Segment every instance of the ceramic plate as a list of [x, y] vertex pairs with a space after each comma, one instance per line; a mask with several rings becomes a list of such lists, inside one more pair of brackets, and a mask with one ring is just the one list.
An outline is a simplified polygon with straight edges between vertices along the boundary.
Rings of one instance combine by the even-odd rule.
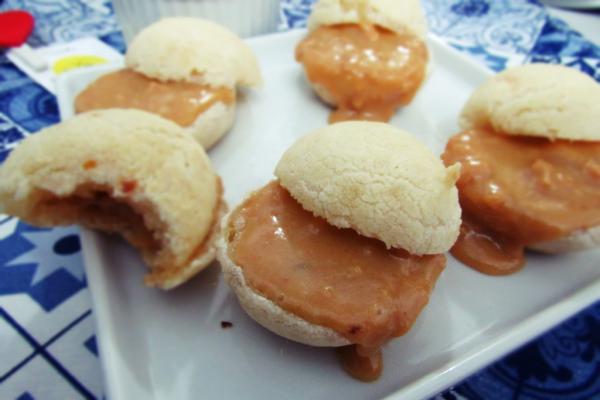
[[[600, 251], [553, 257], [529, 254], [527, 268], [513, 276], [491, 277], [475, 272], [450, 258], [430, 301], [409, 334], [390, 343], [384, 350], [385, 371], [377, 383], [365, 384], [349, 378], [340, 368], [332, 350], [296, 344], [270, 333], [248, 318], [220, 276], [219, 265], [214, 265], [177, 290], [165, 292], [144, 287], [142, 281], [145, 269], [136, 253], [120, 239], [83, 230], [83, 247], [88, 281], [92, 294], [107, 395], [112, 400], [137, 399], [258, 398], [262, 399], [327, 398], [357, 399], [390, 397], [415, 399], [433, 395], [530, 339], [597, 299], [600, 292]], [[328, 109], [316, 99], [305, 83], [300, 66], [293, 59], [294, 47], [305, 32], [293, 31], [249, 40], [260, 61], [265, 80], [264, 88], [243, 94], [240, 101], [235, 128], [209, 153], [216, 169], [223, 179], [228, 203], [234, 206], [250, 191], [272, 179], [273, 169], [284, 150], [304, 134], [327, 123]], [[448, 137], [457, 131], [457, 116], [468, 95], [491, 73], [431, 37], [429, 41], [434, 61], [432, 73], [411, 105], [399, 111], [390, 123], [413, 133], [436, 153], [441, 152]], [[63, 119], [73, 115], [73, 98], [91, 81], [114, 66], [82, 70], [63, 77], [58, 86], [60, 112]], [[221, 328], [222, 320], [234, 323], [230, 329]]]
[[543, 3], [550, 6], [560, 7], [570, 9], [576, 9], [587, 10], [600, 9], [600, 0], [542, 0], [542, 4]]

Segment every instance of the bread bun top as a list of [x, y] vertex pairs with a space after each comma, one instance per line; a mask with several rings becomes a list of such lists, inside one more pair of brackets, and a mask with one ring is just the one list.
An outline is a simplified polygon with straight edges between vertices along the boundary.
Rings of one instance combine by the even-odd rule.
[[600, 139], [600, 84], [587, 75], [574, 69], [558, 65], [540, 64], [529, 64], [508, 69], [490, 78], [473, 93], [462, 110], [460, 118], [460, 125], [462, 129], [479, 128], [491, 128], [497, 132], [506, 134], [545, 137], [553, 139], [562, 139], [596, 141]]
[[320, 0], [314, 6], [308, 21], [308, 27], [311, 31], [322, 25], [332, 25], [336, 24], [369, 22], [396, 32], [407, 30], [423, 40], [427, 32], [427, 22], [419, 0]]
[[145, 28], [135, 36], [126, 53], [126, 65], [139, 73], [161, 81], [182, 81], [202, 83], [215, 87], [225, 86], [230, 87], [236, 86], [253, 87], [262, 83], [258, 62], [252, 51], [240, 38], [223, 26], [204, 19], [187, 17], [172, 17], [162, 19]]
[[[0, 212], [17, 216], [31, 223], [44, 226], [69, 224], [82, 222], [94, 227], [107, 223], [99, 211], [97, 215], [92, 211], [108, 200], [115, 201], [104, 213], [119, 209], [119, 205], [128, 205], [143, 218], [143, 224], [156, 235], [160, 233], [160, 249], [141, 254], [151, 267], [183, 267], [194, 257], [198, 247], [210, 232], [214, 224], [214, 214], [220, 199], [218, 179], [202, 147], [176, 124], [153, 114], [137, 110], [107, 109], [80, 114], [69, 120], [45, 129], [25, 139], [10, 155], [0, 169]], [[87, 200], [95, 205], [76, 213], [77, 202]], [[84, 215], [88, 215], [89, 221], [78, 220]], [[65, 199], [59, 213], [58, 203]]]
[[461, 215], [455, 183], [458, 178], [460, 169], [458, 164], [446, 169], [440, 160], [410, 134], [384, 123], [354, 121], [338, 123], [320, 129], [303, 137], [285, 153], [276, 168], [275, 173], [280, 182], [304, 208], [338, 228], [352, 228], [362, 235], [382, 240], [388, 247], [401, 248], [415, 255], [443, 253], [451, 247], [458, 237], [461, 220]]

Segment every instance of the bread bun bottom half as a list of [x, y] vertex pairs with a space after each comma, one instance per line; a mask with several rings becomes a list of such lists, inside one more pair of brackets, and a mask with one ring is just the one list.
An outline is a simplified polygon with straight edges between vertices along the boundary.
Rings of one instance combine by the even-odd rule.
[[[243, 268], [235, 263], [229, 256], [228, 250], [229, 240], [234, 231], [239, 228], [230, 223], [230, 213], [222, 219], [221, 234], [216, 243], [218, 261], [220, 262], [225, 280], [235, 293], [241, 306], [248, 315], [265, 328], [281, 336], [293, 341], [308, 345], [319, 347], [338, 347], [352, 344], [348, 340], [332, 329], [311, 323], [285, 310], [249, 286], [244, 276]], [[240, 204], [244, 204], [243, 200]]]
[[580, 251], [589, 250], [596, 248], [600, 248], [600, 226], [596, 226], [591, 228], [576, 231], [566, 236], [555, 240], [537, 243], [527, 246], [528, 249], [543, 253], [556, 254]]
[[184, 131], [188, 132], [196, 141], [200, 143], [205, 150], [209, 150], [231, 129], [235, 121], [235, 116], [236, 106], [235, 102], [228, 104], [221, 102], [217, 102], [200, 114], [192, 124], [187, 126], [183, 127]]

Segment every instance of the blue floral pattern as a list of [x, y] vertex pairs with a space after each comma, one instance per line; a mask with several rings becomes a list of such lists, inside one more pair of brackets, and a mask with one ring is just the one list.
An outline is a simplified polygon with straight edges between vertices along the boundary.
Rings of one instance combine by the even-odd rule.
[[112, 16], [112, 6], [109, 0], [88, 0], [84, 1], [62, 0], [9, 0], [0, 6], [0, 10], [5, 9], [23, 9], [32, 13], [36, 22], [35, 30], [28, 43], [33, 46], [41, 45], [54, 42], [61, 42], [73, 40], [85, 36], [101, 36], [119, 30], [116, 21]]
[[547, 399], [591, 399], [600, 398], [600, 301], [585, 312], [570, 319], [536, 341], [528, 344], [518, 351], [473, 376], [466, 381], [440, 396], [445, 399], [464, 398], [475, 400], [497, 400], [511, 398], [538, 400]]
[[533, 48], [528, 55], [526, 62], [541, 62], [557, 64], [562, 64], [567, 66], [576, 68], [600, 81], [600, 47], [582, 37], [579, 33], [570, 29], [569, 26], [559, 19], [548, 17]]
[[465, 1], [460, 1], [452, 5], [450, 9], [454, 13], [468, 18], [471, 17], [481, 17], [487, 14], [490, 9], [490, 5], [488, 1], [480, 0], [463, 0]]
[[[0, 332], [11, 332], [9, 339], [16, 349], [14, 354], [3, 354], [0, 366], [0, 398], [37, 399], [46, 395], [28, 379], [18, 378], [35, 374], [60, 387], [65, 397], [102, 398], [95, 336], [93, 330], [77, 230], [73, 228], [45, 229], [35, 228], [0, 214]], [[427, 14], [431, 32], [441, 37], [450, 45], [496, 71], [525, 62], [558, 63], [577, 68], [600, 81], [600, 48], [588, 41], [559, 19], [552, 18], [537, 1], [505, 0], [424, 0], [423, 5]], [[440, 399], [600, 399], [600, 301], [543, 336], [436, 397]], [[30, 44], [38, 45], [93, 35], [119, 50], [124, 51], [124, 42], [112, 14], [112, 4], [107, 0], [0, 0], [0, 11], [18, 8], [32, 11], [38, 22]], [[0, 164], [20, 140], [46, 126], [58, 122], [56, 98], [24, 75], [0, 53]], [[304, 26], [314, 0], [282, 0], [282, 30]], [[63, 355], [49, 351], [51, 343], [69, 340], [67, 333], [80, 330], [83, 339], [67, 346], [88, 368], [69, 367], [59, 361]], [[35, 321], [38, 317], [47, 322], [53, 330], [50, 335], [41, 335]], [[18, 359], [16, 348], [29, 349]], [[40, 359], [44, 359], [43, 367], [31, 367]], [[98, 382], [97, 387], [89, 387], [82, 382]], [[64, 309], [76, 310], [65, 316]], [[7, 357], [14, 363], [7, 365]]]
[[525, 55], [533, 46], [547, 15], [544, 9], [537, 4], [511, 0], [486, 1], [482, 0], [432, 0], [423, 2], [428, 18], [430, 30], [450, 42], [467, 46], [479, 46], [498, 52]]
[[282, 1], [281, 9], [282, 11], [282, 28], [287, 29], [303, 27], [306, 25], [306, 20], [311, 11], [314, 0], [289, 0], [287, 1]]

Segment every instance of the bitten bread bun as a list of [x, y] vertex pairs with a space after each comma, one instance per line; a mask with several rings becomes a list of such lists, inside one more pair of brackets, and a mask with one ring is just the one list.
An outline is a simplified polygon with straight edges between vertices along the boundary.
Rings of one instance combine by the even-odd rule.
[[339, 228], [352, 228], [362, 235], [382, 240], [389, 247], [402, 248], [413, 254], [436, 254], [446, 252], [456, 240], [461, 222], [457, 189], [454, 185], [459, 176], [460, 168], [458, 164], [445, 168], [440, 160], [410, 134], [384, 123], [362, 122], [347, 122], [334, 124], [316, 131], [302, 138], [284, 154], [275, 171], [281, 183], [304, 208]]
[[558, 65], [540, 64], [530, 64], [512, 68], [498, 74], [489, 79], [473, 93], [463, 109], [460, 118], [460, 124], [463, 129], [491, 127], [496, 132], [512, 135], [537, 136], [558, 139], [594, 141], [600, 141], [600, 86], [590, 77], [574, 69]]
[[419, 0], [321, 0], [315, 4], [308, 20], [308, 29], [311, 31], [323, 25], [330, 25], [348, 23], [358, 23], [369, 22], [396, 32], [406, 29], [416, 36], [424, 40], [427, 30], [427, 22]]
[[145, 280], [148, 285], [168, 289], [178, 286], [211, 263], [215, 256], [214, 242], [218, 232], [218, 221], [225, 210], [220, 180], [216, 175], [203, 149], [177, 125], [160, 117], [142, 111], [113, 109], [88, 112], [46, 129], [24, 140], [10, 155], [0, 169], [0, 212], [16, 216], [29, 223], [40, 226], [67, 225], [77, 223], [95, 229], [119, 233], [139, 250], [150, 271]]
[[[276, 168], [277, 184], [286, 190], [306, 210], [336, 227], [350, 228], [362, 236], [380, 239], [387, 245], [403, 249], [413, 254], [426, 254], [443, 253], [450, 248], [459, 234], [460, 210], [457, 191], [454, 185], [459, 173], [459, 165], [444, 168], [440, 160], [409, 134], [383, 123], [363, 122], [345, 122], [331, 125], [304, 136], [285, 153]], [[246, 221], [234, 218], [231, 214], [222, 220], [222, 236], [217, 243], [218, 252], [217, 257], [222, 266], [225, 278], [236, 294], [244, 310], [262, 326], [288, 339], [314, 346], [340, 347], [354, 343], [341, 333], [331, 328], [310, 322], [284, 309], [249, 285], [242, 267], [234, 262], [230, 256], [230, 244], [234, 237], [247, 227]], [[245, 206], [245, 200], [238, 208]]]

